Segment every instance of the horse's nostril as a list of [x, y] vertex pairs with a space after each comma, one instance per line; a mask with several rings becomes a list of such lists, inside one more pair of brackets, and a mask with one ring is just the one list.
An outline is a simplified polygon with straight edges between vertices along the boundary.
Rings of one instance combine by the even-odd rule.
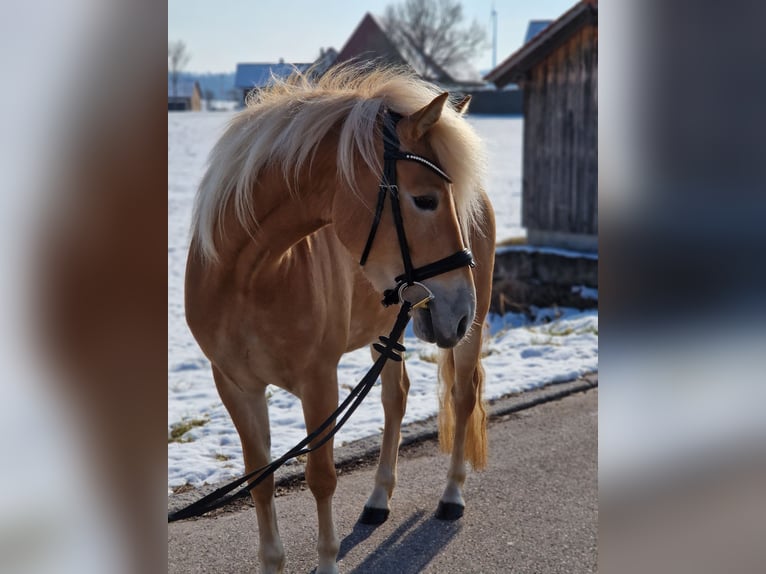
[[458, 325], [457, 331], [457, 335], [459, 339], [462, 338], [465, 334], [467, 330], [468, 322], [468, 317], [464, 316], [460, 321]]

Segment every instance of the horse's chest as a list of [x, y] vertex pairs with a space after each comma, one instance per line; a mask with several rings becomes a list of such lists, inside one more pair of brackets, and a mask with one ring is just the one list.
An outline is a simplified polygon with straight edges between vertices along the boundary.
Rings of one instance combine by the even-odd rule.
[[352, 314], [349, 329], [348, 342], [346, 351], [350, 351], [370, 344], [376, 340], [379, 336], [388, 334], [395, 320], [396, 313], [391, 313], [390, 310], [384, 309], [379, 310], [374, 308], [372, 309], [367, 309], [360, 313]]

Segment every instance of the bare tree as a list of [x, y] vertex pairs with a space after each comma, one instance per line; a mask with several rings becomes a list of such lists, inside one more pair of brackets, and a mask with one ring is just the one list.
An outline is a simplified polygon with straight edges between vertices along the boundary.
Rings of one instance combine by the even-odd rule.
[[173, 42], [168, 42], [168, 72], [170, 76], [173, 87], [173, 96], [177, 97], [177, 85], [179, 76], [181, 71], [188, 63], [191, 55], [187, 52], [185, 43], [180, 40]]
[[451, 68], [467, 64], [486, 47], [486, 31], [476, 20], [469, 24], [465, 24], [462, 4], [457, 0], [406, 0], [400, 4], [389, 5], [386, 9], [383, 21], [387, 31], [408, 56], [414, 56], [422, 60], [426, 68]]

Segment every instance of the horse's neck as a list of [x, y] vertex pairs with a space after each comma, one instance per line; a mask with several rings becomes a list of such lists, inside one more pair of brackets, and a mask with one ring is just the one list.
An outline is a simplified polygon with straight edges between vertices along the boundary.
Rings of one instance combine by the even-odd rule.
[[331, 178], [301, 177], [292, 193], [287, 188], [281, 173], [270, 172], [260, 176], [253, 190], [254, 224], [249, 231], [236, 218], [233, 209], [229, 209], [224, 226], [226, 230], [223, 248], [224, 257], [239, 266], [247, 264], [264, 266], [277, 263], [295, 244], [330, 223], [334, 189]]
[[292, 197], [285, 193], [281, 201], [265, 214], [260, 217], [256, 214], [258, 225], [253, 235], [254, 242], [272, 257], [279, 257], [304, 238], [330, 223], [332, 199], [329, 192], [311, 194], [301, 190], [298, 198]]

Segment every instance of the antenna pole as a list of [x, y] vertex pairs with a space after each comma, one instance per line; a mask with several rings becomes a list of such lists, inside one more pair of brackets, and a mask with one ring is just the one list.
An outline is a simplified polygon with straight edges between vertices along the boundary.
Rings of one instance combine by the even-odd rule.
[[494, 69], [497, 64], [497, 13], [494, 2], [492, 4], [491, 16], [492, 26], [492, 68]]

